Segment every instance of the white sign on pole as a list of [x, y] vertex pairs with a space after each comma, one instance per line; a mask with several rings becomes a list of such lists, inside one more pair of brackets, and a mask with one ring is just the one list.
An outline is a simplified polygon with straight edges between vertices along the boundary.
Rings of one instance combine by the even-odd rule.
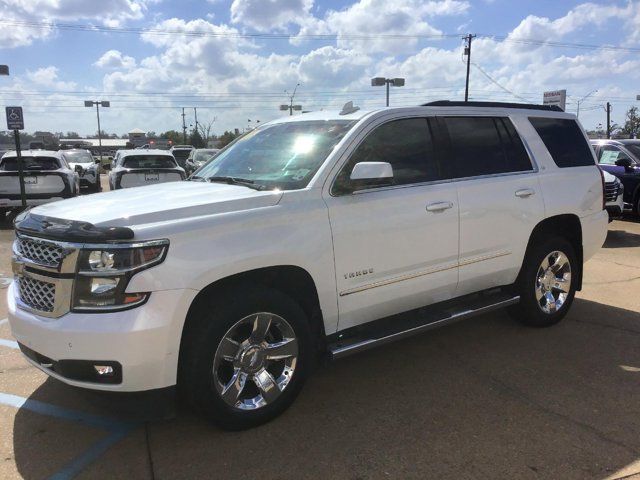
[[559, 107], [564, 111], [566, 110], [566, 89], [561, 90], [553, 91], [548, 91], [543, 93], [543, 105], [555, 105]]

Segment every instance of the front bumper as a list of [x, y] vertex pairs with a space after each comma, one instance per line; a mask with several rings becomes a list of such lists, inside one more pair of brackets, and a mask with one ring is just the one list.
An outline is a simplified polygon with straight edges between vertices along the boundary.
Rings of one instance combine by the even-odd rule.
[[[24, 356], [30, 363], [49, 375], [71, 385], [95, 390], [133, 392], [170, 387], [176, 384], [180, 339], [186, 313], [197, 292], [193, 290], [166, 290], [153, 292], [147, 303], [134, 309], [118, 312], [92, 313], [68, 313], [56, 319], [39, 316], [18, 308], [16, 304], [16, 285], [14, 281], [8, 289], [8, 317], [13, 335], [20, 344], [39, 355], [32, 354]], [[111, 362], [120, 366], [122, 379], [118, 384], [78, 380], [64, 376], [65, 370], [52, 368], [52, 361], [58, 365], [75, 361], [93, 361], [101, 365]]]

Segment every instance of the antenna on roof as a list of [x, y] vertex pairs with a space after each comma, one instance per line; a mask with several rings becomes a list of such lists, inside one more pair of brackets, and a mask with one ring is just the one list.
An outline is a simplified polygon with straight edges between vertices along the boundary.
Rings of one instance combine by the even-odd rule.
[[353, 101], [348, 101], [350, 102], [345, 103], [342, 109], [339, 113], [339, 115], [347, 115], [355, 112], [361, 109], [359, 108], [361, 107], [355, 106], [353, 105]]

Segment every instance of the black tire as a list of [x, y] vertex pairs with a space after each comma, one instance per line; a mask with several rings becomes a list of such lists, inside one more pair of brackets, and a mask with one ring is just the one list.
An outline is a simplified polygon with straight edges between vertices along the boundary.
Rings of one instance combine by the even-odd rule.
[[[525, 325], [535, 327], [549, 327], [561, 321], [568, 312], [574, 299], [576, 288], [576, 281], [580, 273], [582, 266], [578, 264], [576, 255], [572, 244], [562, 237], [549, 237], [538, 240], [527, 253], [518, 280], [515, 285], [515, 290], [520, 296], [520, 302], [508, 309], [510, 316]], [[564, 301], [560, 307], [553, 313], [546, 313], [540, 303], [546, 303], [544, 299], [538, 300], [535, 289], [538, 284], [538, 276], [543, 260], [556, 251], [563, 253], [568, 260], [571, 271], [571, 283]]]
[[[278, 416], [289, 407], [299, 393], [310, 370], [313, 359], [312, 343], [308, 319], [298, 304], [280, 291], [265, 287], [252, 285], [240, 287], [214, 295], [190, 313], [188, 328], [182, 341], [178, 384], [180, 392], [190, 406], [201, 413], [211, 422], [226, 430], [241, 430], [254, 427], [267, 422]], [[298, 355], [295, 369], [287, 385], [273, 402], [254, 410], [242, 410], [226, 403], [216, 388], [213, 372], [214, 359], [217, 349], [225, 335], [239, 320], [258, 312], [270, 312], [283, 318], [294, 330], [298, 344]]]

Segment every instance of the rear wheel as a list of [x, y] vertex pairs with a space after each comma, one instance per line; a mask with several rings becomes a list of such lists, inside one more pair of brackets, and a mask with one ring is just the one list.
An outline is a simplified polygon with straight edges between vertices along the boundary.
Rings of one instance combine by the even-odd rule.
[[568, 241], [560, 237], [553, 237], [539, 243], [528, 252], [516, 287], [520, 296], [520, 303], [509, 309], [511, 316], [526, 325], [538, 327], [544, 327], [556, 324], [566, 315], [575, 296], [575, 280], [579, 272], [574, 248]]
[[248, 287], [230, 295], [216, 297], [195, 312], [190, 320], [191, 324], [182, 345], [180, 387], [191, 405], [220, 427], [231, 430], [239, 430], [257, 426], [278, 416], [292, 403], [304, 383], [312, 356], [309, 325], [304, 313], [295, 301], [277, 290], [261, 287]]

